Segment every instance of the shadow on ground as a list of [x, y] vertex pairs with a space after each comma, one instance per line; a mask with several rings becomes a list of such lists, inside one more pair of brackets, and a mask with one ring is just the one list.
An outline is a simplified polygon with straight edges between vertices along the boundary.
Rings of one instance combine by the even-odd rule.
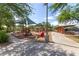
[[47, 43], [33, 42], [28, 42], [27, 46], [28, 45], [27, 49], [26, 47], [24, 51], [21, 55], [22, 56], [74, 56], [74, 53], [68, 53], [68, 52], [63, 50], [60, 46], [55, 44], [56, 43]]

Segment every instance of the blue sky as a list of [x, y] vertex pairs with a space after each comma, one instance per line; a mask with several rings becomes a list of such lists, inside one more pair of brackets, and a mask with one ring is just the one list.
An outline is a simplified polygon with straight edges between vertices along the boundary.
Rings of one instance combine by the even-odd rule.
[[[31, 20], [32, 20], [37, 23], [45, 22], [45, 17], [46, 15], [45, 10], [45, 6], [41, 3], [32, 3], [31, 6], [33, 9], [32, 8], [33, 12], [30, 16], [29, 16]], [[56, 21], [56, 16], [57, 14], [52, 15], [52, 14], [49, 10], [48, 15], [48, 19], [50, 20], [48, 20], [51, 24], [56, 25], [58, 24], [57, 19]], [[51, 5], [50, 3], [49, 6]]]
[[[45, 7], [43, 3], [31, 3], [32, 11], [33, 12], [30, 16], [29, 14], [29, 18], [35, 22], [35, 23], [39, 23], [44, 22], [46, 21], [45, 16], [46, 18], [46, 14], [45, 10], [46, 6]], [[48, 22], [49, 22], [53, 25], [59, 25], [57, 19], [56, 19], [59, 14], [59, 12], [52, 14], [52, 12], [50, 11], [48, 11]], [[74, 6], [76, 4], [74, 3], [70, 3], [68, 4]], [[52, 4], [47, 4], [50, 6]], [[70, 25], [68, 22], [67, 25]], [[18, 20], [18, 18], [15, 19]], [[62, 25], [61, 22], [60, 25]], [[77, 25], [76, 22], [75, 24]], [[71, 25], [72, 25], [72, 24], [71, 23]], [[79, 25], [79, 24], [78, 23], [78, 25]]]

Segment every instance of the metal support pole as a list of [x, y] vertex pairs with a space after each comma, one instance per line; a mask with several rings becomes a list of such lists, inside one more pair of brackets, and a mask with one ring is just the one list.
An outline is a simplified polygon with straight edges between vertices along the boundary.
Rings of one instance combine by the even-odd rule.
[[48, 3], [45, 3], [46, 9], [46, 31], [45, 42], [48, 43], [49, 41], [48, 29]]

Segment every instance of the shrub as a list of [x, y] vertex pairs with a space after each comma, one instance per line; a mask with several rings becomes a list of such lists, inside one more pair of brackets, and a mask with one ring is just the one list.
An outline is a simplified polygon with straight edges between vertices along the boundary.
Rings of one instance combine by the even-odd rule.
[[9, 41], [8, 40], [9, 36], [5, 33], [7, 32], [1, 31], [0, 32], [0, 43], [4, 43]]

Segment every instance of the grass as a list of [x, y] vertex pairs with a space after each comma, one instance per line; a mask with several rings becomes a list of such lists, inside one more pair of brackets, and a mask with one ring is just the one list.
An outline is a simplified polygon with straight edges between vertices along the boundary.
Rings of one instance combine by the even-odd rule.
[[67, 37], [79, 43], [79, 36], [73, 36], [75, 35], [72, 36], [71, 35], [67, 36]]

